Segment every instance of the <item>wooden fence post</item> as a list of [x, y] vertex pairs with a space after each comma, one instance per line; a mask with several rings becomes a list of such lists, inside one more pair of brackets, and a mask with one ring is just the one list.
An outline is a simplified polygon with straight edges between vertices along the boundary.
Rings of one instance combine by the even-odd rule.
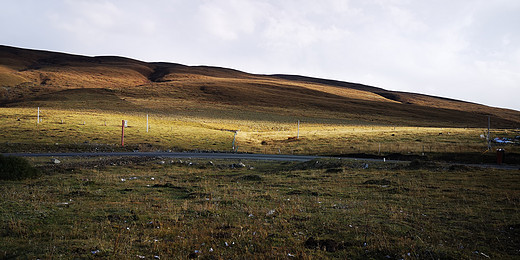
[[299, 135], [300, 125], [300, 120], [298, 120], [297, 135], [297, 139], [299, 139]]

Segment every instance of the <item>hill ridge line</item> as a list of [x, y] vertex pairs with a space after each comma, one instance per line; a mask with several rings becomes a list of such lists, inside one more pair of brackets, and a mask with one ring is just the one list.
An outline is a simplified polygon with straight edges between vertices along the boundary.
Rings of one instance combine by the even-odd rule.
[[[134, 109], [152, 109], [169, 113], [173, 110], [178, 111], [183, 106], [190, 109], [225, 107], [226, 109], [260, 111], [292, 115], [305, 114], [320, 117], [371, 122], [398, 125], [416, 125], [486, 127], [487, 117], [491, 116], [497, 127], [512, 128], [520, 128], [520, 111], [491, 107], [470, 102], [416, 93], [393, 91], [363, 84], [337, 80], [286, 74], [255, 74], [229, 68], [203, 65], [192, 66], [169, 62], [147, 62], [125, 57], [105, 55], [101, 56], [88, 56], [50, 51], [40, 51], [0, 45], [0, 106], [27, 106], [31, 104], [50, 104], [50, 106], [62, 106], [65, 99], [70, 101], [67, 106], [74, 108], [82, 108], [80, 93], [87, 94], [89, 89], [106, 89], [112, 92], [111, 100], [118, 99]], [[98, 93], [92, 93], [91, 97], [101, 100], [105, 98]], [[81, 92], [62, 92], [67, 89], [87, 89]], [[99, 107], [109, 109], [116, 109], [112, 107]]]

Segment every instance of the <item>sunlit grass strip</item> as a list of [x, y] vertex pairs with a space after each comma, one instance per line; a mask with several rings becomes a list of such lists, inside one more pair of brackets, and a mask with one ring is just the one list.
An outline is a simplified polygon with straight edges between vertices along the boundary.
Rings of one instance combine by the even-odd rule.
[[[487, 149], [486, 139], [481, 137], [486, 133], [486, 129], [468, 128], [444, 128], [350, 125], [301, 121], [300, 138], [296, 139], [297, 133], [297, 120], [288, 123], [287, 118], [275, 118], [267, 117], [263, 120], [222, 119], [202, 116], [198, 117], [149, 113], [149, 131], [146, 132], [146, 113], [119, 113], [90, 110], [69, 110], [40, 108], [40, 116], [41, 122], [37, 122], [37, 108], [0, 108], [0, 143], [18, 143], [48, 145], [95, 144], [120, 146], [121, 134], [121, 120], [127, 120], [129, 127], [125, 129], [125, 142], [128, 146], [137, 145], [176, 150], [208, 150], [231, 151], [234, 131], [238, 130], [237, 143], [239, 152], [298, 154], [341, 154], [362, 153], [381, 154], [400, 153], [404, 154], [443, 153], [481, 153]], [[514, 130], [493, 130], [492, 136], [514, 136], [520, 134]], [[519, 152], [520, 146], [507, 146], [508, 152]]]
[[101, 144], [120, 145], [122, 119], [128, 121], [128, 126], [125, 130], [125, 143], [129, 145], [136, 144], [149, 144], [161, 147], [173, 147], [181, 149], [208, 149], [223, 150], [231, 146], [232, 134], [228, 132], [205, 127], [198, 123], [187, 121], [179, 121], [174, 118], [162, 116], [158, 117], [151, 116], [149, 120], [149, 133], [146, 132], [146, 115], [109, 113], [86, 111], [41, 109], [40, 116], [42, 122], [37, 123], [35, 109], [21, 108], [12, 109], [8, 108], [1, 108], [1, 137], [2, 142], [19, 143], [58, 144], [76, 144], [80, 143]]

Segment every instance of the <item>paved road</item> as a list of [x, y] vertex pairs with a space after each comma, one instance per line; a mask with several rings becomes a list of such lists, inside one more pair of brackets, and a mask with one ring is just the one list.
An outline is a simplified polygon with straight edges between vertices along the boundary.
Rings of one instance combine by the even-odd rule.
[[[107, 156], [124, 157], [128, 156], [143, 157], [187, 158], [210, 159], [226, 159], [249, 160], [287, 161], [307, 161], [322, 158], [331, 158], [331, 157], [315, 156], [289, 155], [255, 154], [225, 153], [207, 153], [185, 152], [83, 152], [79, 153], [3, 153], [4, 156], [37, 157], [103, 157]], [[463, 165], [473, 167], [489, 168], [509, 170], [520, 170], [520, 166], [515, 165], [478, 164], [452, 163], [451, 165]], [[382, 162], [381, 159], [352, 158], [348, 157], [332, 157], [335, 158], [349, 160], [357, 160], [367, 162]], [[401, 162], [402, 163], [408, 163], [409, 161], [386, 160], [386, 162], [393, 163]]]
[[[208, 153], [186, 152], [69, 152], [65, 153], [3, 153], [4, 156], [35, 157], [105, 157], [109, 156], [120, 157], [125, 157], [129, 156], [136, 157], [154, 157], [177, 158], [187, 158], [210, 159], [227, 159], [250, 160], [288, 161], [309, 161], [314, 159], [325, 158], [347, 159], [352, 160], [357, 160], [369, 162], [382, 162], [381, 159], [350, 158], [344, 157], [333, 157], [317, 156], [295, 155], [271, 154], [252, 154], [230, 153]], [[386, 160], [386, 162], [403, 162], [405, 163], [409, 161]]]

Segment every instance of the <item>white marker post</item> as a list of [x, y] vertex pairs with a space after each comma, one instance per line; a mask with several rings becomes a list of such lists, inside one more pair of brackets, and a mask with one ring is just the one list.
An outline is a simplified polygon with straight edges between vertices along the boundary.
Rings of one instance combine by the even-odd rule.
[[121, 146], [124, 147], [124, 132], [125, 124], [126, 124], [125, 120], [122, 120], [122, 125], [121, 140]]
[[40, 122], [40, 110], [38, 106], [37, 113], [37, 124], [41, 123]]
[[148, 134], [149, 130], [149, 126], [148, 115], [147, 113], [146, 120], [146, 131]]
[[238, 130], [236, 131], [235, 132], [233, 138], [232, 146], [233, 152], [236, 152], [237, 151], [236, 140], [236, 135], [237, 135], [239, 130]]

